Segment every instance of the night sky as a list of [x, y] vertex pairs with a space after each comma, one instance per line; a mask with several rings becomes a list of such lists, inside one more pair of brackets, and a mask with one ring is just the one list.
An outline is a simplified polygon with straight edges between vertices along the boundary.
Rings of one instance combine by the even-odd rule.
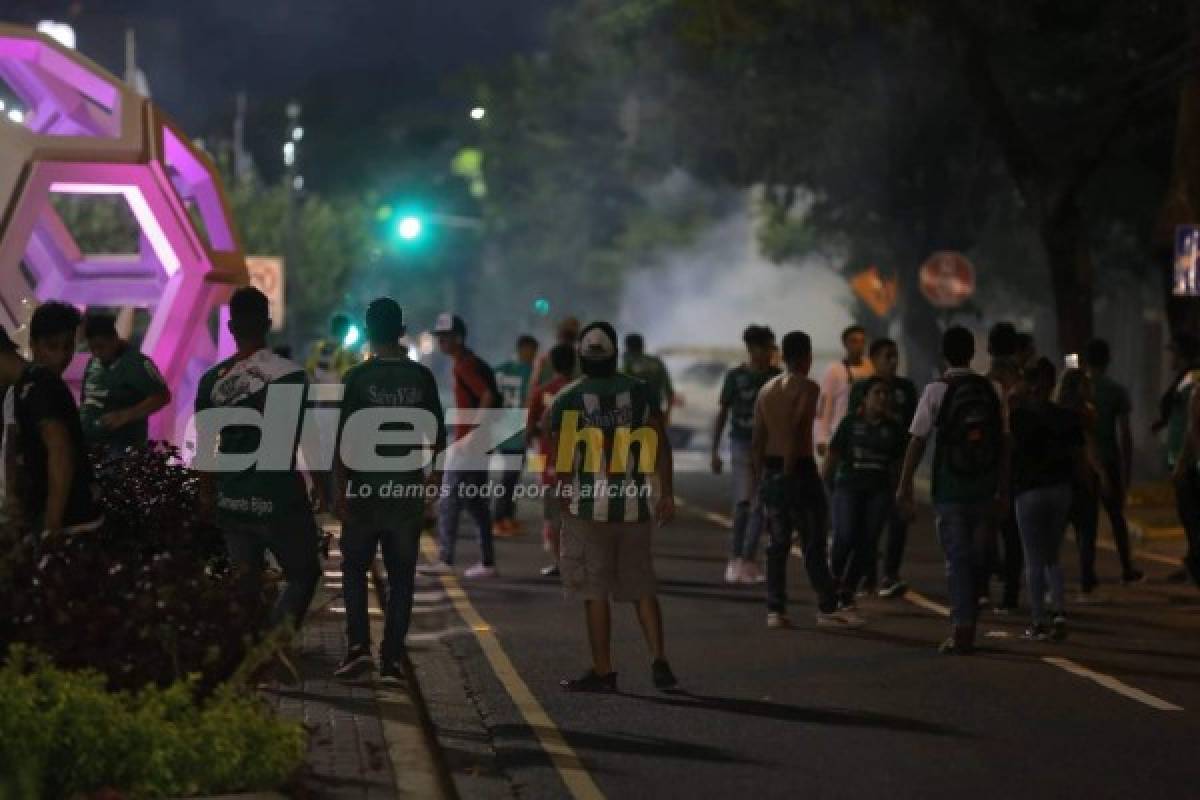
[[197, 0], [0, 0], [0, 20], [28, 23], [48, 17], [70, 22], [77, 30], [79, 50], [121, 75], [123, 68], [124, 28], [133, 26], [138, 36], [139, 66], [147, 73], [153, 97], [194, 135], [220, 135], [229, 129], [237, 89], [246, 89], [250, 102], [250, 146], [260, 161], [273, 161], [277, 131], [283, 131], [282, 109], [291, 96], [305, 106], [305, 125], [328, 143], [349, 126], [370, 127], [384, 118], [403, 118], [407, 109], [455, 113], [472, 102], [459, 77], [468, 69], [487, 70], [504, 63], [514, 52], [536, 51], [545, 39], [549, 13], [570, 0]]

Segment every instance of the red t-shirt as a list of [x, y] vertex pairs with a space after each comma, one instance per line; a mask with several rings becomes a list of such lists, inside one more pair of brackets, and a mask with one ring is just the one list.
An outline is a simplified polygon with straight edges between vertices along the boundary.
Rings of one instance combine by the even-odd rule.
[[555, 476], [551, 468], [552, 462], [549, 451], [549, 444], [547, 412], [552, 405], [555, 397], [562, 388], [572, 382], [572, 378], [556, 374], [551, 380], [534, 388], [529, 395], [529, 414], [527, 420], [527, 427], [537, 427], [539, 431], [538, 440], [538, 452], [545, 457], [542, 481], [544, 485], [554, 484]]
[[[490, 392], [491, 398], [490, 408], [500, 407], [501, 399], [493, 370], [487, 364], [469, 349], [464, 349], [462, 353], [454, 362], [453, 370], [455, 401], [457, 407], [461, 409], [477, 409], [482, 407], [481, 403], [484, 393]], [[453, 434], [455, 441], [469, 432], [474, 426], [470, 425], [453, 426]]]

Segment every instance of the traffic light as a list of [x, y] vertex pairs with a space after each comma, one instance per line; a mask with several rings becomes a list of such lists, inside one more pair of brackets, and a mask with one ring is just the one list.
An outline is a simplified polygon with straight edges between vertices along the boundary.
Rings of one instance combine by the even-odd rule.
[[354, 347], [359, 341], [361, 334], [357, 325], [351, 324], [346, 331], [342, 344], [344, 348], [349, 349]]
[[544, 297], [537, 297], [533, 303], [533, 309], [539, 316], [547, 316], [550, 311], [550, 303], [548, 299]]
[[424, 227], [420, 217], [412, 214], [408, 214], [399, 218], [396, 227], [396, 232], [400, 239], [407, 242], [411, 242], [415, 241], [421, 237]]

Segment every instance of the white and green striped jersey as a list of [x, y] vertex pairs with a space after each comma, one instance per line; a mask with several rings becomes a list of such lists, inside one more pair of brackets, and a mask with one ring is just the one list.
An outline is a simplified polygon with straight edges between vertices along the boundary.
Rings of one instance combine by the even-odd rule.
[[649, 426], [651, 413], [658, 408], [658, 400], [652, 387], [644, 381], [621, 373], [607, 378], [584, 377], [564, 387], [556, 397], [550, 415], [550, 426], [558, 440], [558, 452], [548, 454], [558, 472], [570, 474], [565, 491], [570, 491], [569, 513], [577, 518], [600, 522], [629, 522], [650, 520], [650, 478], [659, 446], [665, 446]]

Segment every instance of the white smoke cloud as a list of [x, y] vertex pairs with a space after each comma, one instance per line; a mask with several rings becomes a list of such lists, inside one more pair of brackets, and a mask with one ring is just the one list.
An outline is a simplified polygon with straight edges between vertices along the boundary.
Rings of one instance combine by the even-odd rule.
[[841, 330], [853, 320], [849, 311], [853, 297], [844, 277], [834, 271], [832, 260], [813, 256], [800, 262], [775, 264], [758, 253], [750, 195], [746, 192], [737, 211], [710, 228], [687, 248], [667, 254], [657, 264], [632, 272], [627, 279], [620, 313], [621, 330], [643, 332], [650, 350], [676, 345], [740, 348], [742, 331], [749, 323], [767, 324], [780, 336], [791, 329], [808, 332], [817, 352], [838, 350]]

